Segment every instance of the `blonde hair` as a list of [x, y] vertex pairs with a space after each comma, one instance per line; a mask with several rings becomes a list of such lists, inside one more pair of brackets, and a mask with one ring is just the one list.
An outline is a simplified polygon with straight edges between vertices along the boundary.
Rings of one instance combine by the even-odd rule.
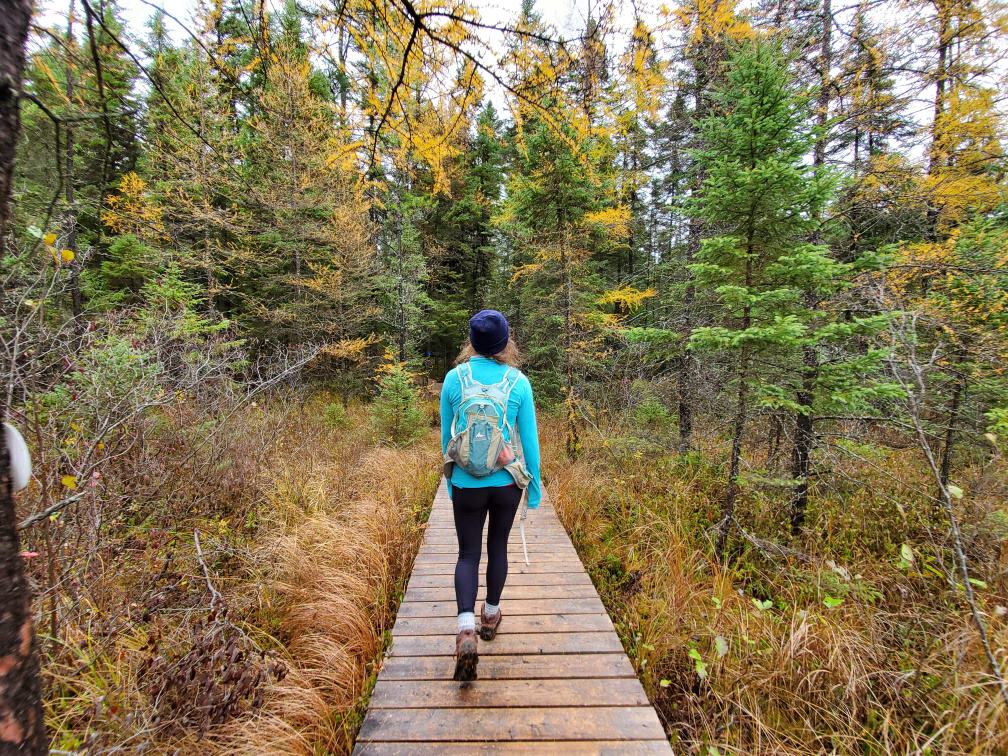
[[466, 361], [475, 356], [485, 356], [500, 363], [516, 367], [520, 367], [523, 357], [512, 339], [510, 338], [504, 348], [499, 352], [493, 355], [483, 355], [475, 350], [470, 341], [466, 342], [455, 361], [454, 365], [458, 365]]

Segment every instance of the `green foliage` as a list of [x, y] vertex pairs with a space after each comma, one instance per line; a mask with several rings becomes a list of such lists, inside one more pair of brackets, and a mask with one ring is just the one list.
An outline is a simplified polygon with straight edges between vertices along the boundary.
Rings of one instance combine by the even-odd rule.
[[671, 415], [667, 407], [659, 400], [655, 398], [646, 398], [635, 406], [633, 415], [636, 422], [641, 426], [652, 429], [661, 429], [666, 427], [670, 421]]
[[333, 429], [343, 429], [348, 426], [349, 418], [342, 402], [338, 401], [327, 403], [323, 411], [323, 418], [326, 425]]
[[130, 233], [114, 238], [109, 245], [106, 259], [102, 261], [100, 268], [100, 282], [109, 291], [123, 295], [121, 301], [137, 301], [141, 290], [161, 266], [160, 254], [158, 250], [142, 242]]
[[696, 262], [690, 266], [698, 285], [709, 290], [722, 319], [732, 324], [696, 328], [690, 339], [691, 349], [707, 350], [796, 352], [807, 340], [811, 315], [802, 293], [821, 294], [821, 290], [846, 281], [849, 267], [834, 261], [825, 247], [805, 243], [831, 193], [832, 178], [824, 172], [814, 172], [804, 159], [813, 145], [814, 133], [807, 125], [808, 100], [799, 96], [778, 50], [769, 42], [745, 42], [732, 55], [725, 84], [713, 94], [716, 112], [701, 123], [705, 148], [696, 155], [707, 171], [700, 195], [690, 204], [691, 212], [723, 233], [703, 240]]
[[413, 383], [411, 376], [402, 363], [393, 363], [385, 368], [379, 380], [379, 388], [377, 396], [371, 406], [371, 415], [373, 428], [380, 441], [395, 446], [409, 446], [422, 436], [427, 426], [427, 418], [421, 406], [419, 395]]

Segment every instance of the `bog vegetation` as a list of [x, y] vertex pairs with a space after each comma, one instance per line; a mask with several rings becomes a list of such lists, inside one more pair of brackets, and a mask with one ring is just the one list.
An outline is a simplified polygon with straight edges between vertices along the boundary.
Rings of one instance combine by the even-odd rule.
[[0, 303], [7, 418], [25, 434], [35, 461], [33, 483], [16, 499], [22, 563], [29, 574], [50, 745], [64, 752], [349, 752], [440, 474], [433, 390], [452, 364], [473, 311], [490, 306], [508, 314], [544, 415], [545, 483], [596, 583], [677, 753], [1002, 753], [1008, 750], [1008, 374], [1008, 217], [1003, 100], [1008, 11], [999, 0], [766, 1], [678, 0], [658, 9], [615, 1], [590, 4], [558, 28], [532, 0], [510, 10], [445, 2], [199, 0], [190, 12], [151, 3], [146, 29], [124, 24], [126, 0], [70, 0], [32, 19]]

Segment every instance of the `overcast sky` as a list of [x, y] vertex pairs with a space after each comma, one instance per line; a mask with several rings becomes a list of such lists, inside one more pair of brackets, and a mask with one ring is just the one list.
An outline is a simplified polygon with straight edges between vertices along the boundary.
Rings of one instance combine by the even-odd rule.
[[[192, 30], [197, 26], [192, 19], [198, 0], [117, 0], [131, 37], [141, 39], [148, 34], [147, 24], [157, 7], [163, 8]], [[555, 28], [560, 38], [568, 38], [578, 35], [584, 28], [590, 7], [598, 14], [599, 0], [536, 0], [535, 7], [545, 23]], [[520, 8], [520, 0], [470, 0], [479, 11], [481, 21], [488, 24], [507, 25], [513, 24]], [[620, 3], [617, 15], [617, 34], [610, 42], [611, 50], [615, 51], [624, 35], [618, 33], [632, 28], [634, 3], [646, 19], [658, 5], [648, 0]], [[66, 13], [71, 0], [36, 0], [43, 25], [63, 28], [66, 23]], [[486, 84], [488, 97], [501, 112], [506, 108], [506, 96], [499, 86], [488, 80]], [[165, 18], [166, 29], [176, 43], [181, 43], [190, 37], [189, 32], [170, 18]], [[487, 31], [480, 34], [493, 51], [505, 41], [502, 34]], [[285, 0], [266, 0], [268, 8], [275, 14], [282, 9]], [[76, 5], [76, 18], [83, 19], [83, 12], [80, 0], [73, 0]], [[484, 62], [491, 66], [493, 58], [478, 52]], [[78, 22], [78, 31], [84, 25]]]
[[[121, 9], [132, 34], [138, 37], [146, 34], [145, 24], [154, 12], [154, 4], [163, 7], [181, 20], [188, 22], [196, 5], [196, 0], [119, 0], [118, 4]], [[598, 0], [536, 0], [536, 8], [546, 21], [563, 33], [582, 28], [589, 6], [598, 6]], [[474, 0], [473, 4], [480, 10], [481, 17], [492, 24], [514, 19], [520, 6], [518, 2], [505, 0]], [[45, 24], [62, 23], [70, 0], [38, 0], [38, 6], [43, 9], [41, 14]], [[180, 41], [187, 34], [168, 19], [169, 27], [174, 37]], [[267, 0], [267, 6], [275, 12], [282, 8], [282, 0]]]

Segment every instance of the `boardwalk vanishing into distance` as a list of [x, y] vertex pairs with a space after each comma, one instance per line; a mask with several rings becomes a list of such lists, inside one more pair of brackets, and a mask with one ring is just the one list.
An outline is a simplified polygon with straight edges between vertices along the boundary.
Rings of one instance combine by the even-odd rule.
[[[493, 642], [479, 641], [479, 678], [465, 689], [452, 679], [456, 624], [453, 578], [457, 547], [450, 502], [443, 479], [393, 631], [393, 639], [379, 676], [353, 753], [371, 756], [426, 753], [449, 754], [513, 753], [572, 754], [671, 754], [665, 734], [592, 583], [546, 496], [540, 508], [530, 514], [527, 535], [530, 565], [524, 563], [517, 521], [510, 540], [510, 570], [501, 605], [504, 615], [499, 634]], [[485, 589], [485, 579], [481, 577], [477, 617]]]

